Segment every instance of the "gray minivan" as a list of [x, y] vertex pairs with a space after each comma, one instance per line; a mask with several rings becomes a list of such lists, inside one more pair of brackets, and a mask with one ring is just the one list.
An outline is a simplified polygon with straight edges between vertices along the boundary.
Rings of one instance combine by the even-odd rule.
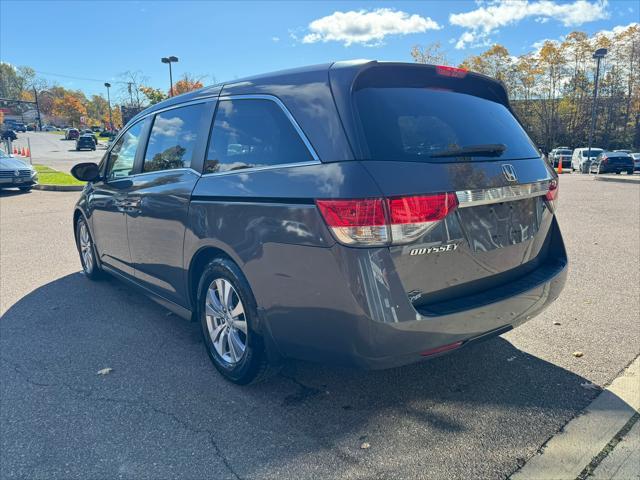
[[539, 313], [559, 295], [566, 278], [567, 257], [554, 211], [558, 192], [557, 175], [543, 159], [511, 111], [504, 85], [486, 76], [451, 67], [362, 61], [333, 63], [262, 75], [217, 85], [166, 100], [138, 114], [121, 130], [99, 165], [86, 163], [74, 166], [73, 175], [88, 182], [74, 210], [75, 236], [85, 274], [93, 280], [107, 272], [136, 286], [174, 312], [201, 323], [204, 342], [213, 364], [227, 379], [243, 385], [261, 376], [269, 366], [286, 357], [374, 368], [393, 367], [429, 358], [508, 331]]

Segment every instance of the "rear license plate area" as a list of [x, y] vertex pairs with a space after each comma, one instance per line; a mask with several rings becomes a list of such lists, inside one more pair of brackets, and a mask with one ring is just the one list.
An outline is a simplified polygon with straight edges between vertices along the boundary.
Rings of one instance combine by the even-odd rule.
[[544, 203], [541, 197], [458, 209], [462, 226], [468, 238], [471, 249], [475, 252], [484, 252], [525, 242], [533, 238], [538, 234]]

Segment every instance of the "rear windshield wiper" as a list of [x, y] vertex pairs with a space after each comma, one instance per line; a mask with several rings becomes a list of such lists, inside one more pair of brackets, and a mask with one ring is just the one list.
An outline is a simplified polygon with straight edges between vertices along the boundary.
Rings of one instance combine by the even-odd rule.
[[431, 154], [428, 156], [436, 158], [463, 156], [500, 156], [506, 149], [506, 145], [502, 144], [480, 144], [476, 145], [470, 145], [458, 148], [439, 151]]

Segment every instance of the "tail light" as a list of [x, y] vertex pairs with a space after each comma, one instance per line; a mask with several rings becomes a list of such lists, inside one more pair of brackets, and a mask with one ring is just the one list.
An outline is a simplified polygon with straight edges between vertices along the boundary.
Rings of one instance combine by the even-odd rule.
[[463, 78], [468, 74], [468, 70], [461, 68], [454, 67], [448, 66], [444, 66], [438, 65], [440, 66], [436, 66], [436, 73], [442, 76], [458, 78]]
[[338, 241], [347, 245], [374, 246], [409, 243], [428, 232], [457, 207], [458, 201], [455, 193], [441, 193], [432, 195], [367, 199], [339, 200], [316, 200], [317, 205], [325, 221]]
[[552, 207], [552, 211], [556, 209], [557, 201], [559, 191], [558, 189], [559, 185], [557, 179], [552, 179], [549, 183], [547, 192], [545, 195], [546, 200], [550, 203]]

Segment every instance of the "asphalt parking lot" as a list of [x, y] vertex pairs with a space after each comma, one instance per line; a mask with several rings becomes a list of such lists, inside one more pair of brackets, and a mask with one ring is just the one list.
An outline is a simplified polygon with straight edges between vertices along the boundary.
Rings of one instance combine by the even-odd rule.
[[30, 146], [33, 163], [45, 165], [57, 170], [68, 173], [75, 164], [83, 162], [99, 162], [105, 152], [107, 147], [107, 143], [105, 138], [99, 138], [99, 142], [95, 151], [89, 150], [75, 151], [76, 140], [64, 140], [64, 134], [48, 132], [27, 132], [18, 134], [18, 140], [12, 144], [18, 148]]
[[[606, 385], [640, 353], [640, 185], [593, 181], [593, 177], [578, 174], [561, 176], [559, 218], [571, 262], [568, 283], [559, 300], [543, 314], [502, 337], [421, 364], [385, 371], [365, 372], [292, 361], [270, 382], [242, 388], [224, 382], [211, 366], [200, 339], [199, 326], [184, 321], [114, 279], [93, 284], [82, 275], [72, 237], [71, 211], [78, 194], [37, 191], [28, 194], [0, 193], [0, 405], [0, 478], [243, 478], [392, 478], [501, 479], [509, 476], [599, 393], [583, 384]], [[95, 374], [106, 367], [114, 370], [108, 375]]]

